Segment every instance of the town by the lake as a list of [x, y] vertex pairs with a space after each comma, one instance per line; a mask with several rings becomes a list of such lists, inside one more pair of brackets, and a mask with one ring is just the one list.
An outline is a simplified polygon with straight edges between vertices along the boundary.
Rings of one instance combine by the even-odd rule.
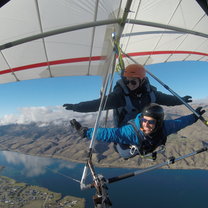
[[[85, 199], [71, 196], [66, 196], [64, 197], [59, 193], [52, 192], [45, 188], [40, 187], [36, 186], [32, 186], [25, 183], [20, 183], [10, 178], [4, 176], [0, 176], [0, 207], [3, 208], [32, 208], [30, 207], [37, 208], [43, 207], [46, 208], [67, 208], [71, 207], [76, 208], [84, 208], [85, 206]], [[2, 166], [1, 169], [3, 168]]]

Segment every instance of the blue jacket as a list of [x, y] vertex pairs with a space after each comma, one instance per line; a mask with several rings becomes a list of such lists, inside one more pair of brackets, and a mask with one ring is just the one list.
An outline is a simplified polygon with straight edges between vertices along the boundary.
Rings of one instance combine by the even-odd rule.
[[[96, 139], [99, 140], [106, 142], [111, 142], [123, 144], [134, 145], [140, 145], [140, 142], [138, 137], [132, 125], [129, 124], [119, 128], [99, 128], [97, 132]], [[175, 133], [184, 128], [196, 122], [196, 118], [192, 113], [191, 115], [183, 116], [174, 120], [164, 120], [163, 124], [163, 128], [162, 130], [165, 136]], [[135, 123], [137, 127], [141, 132], [143, 135], [143, 133], [140, 129], [140, 120], [141, 114], [138, 114], [134, 120]], [[90, 139], [92, 138], [93, 128], [89, 128], [86, 133], [86, 137]]]

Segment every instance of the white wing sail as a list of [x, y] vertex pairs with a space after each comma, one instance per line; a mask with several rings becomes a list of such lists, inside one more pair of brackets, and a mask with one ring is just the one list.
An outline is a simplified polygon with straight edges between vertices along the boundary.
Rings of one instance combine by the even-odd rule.
[[[105, 75], [107, 71], [112, 58], [113, 47], [111, 34], [117, 31], [127, 0], [82, 0], [78, 1], [74, 0], [12, 0], [0, 8], [0, 26], [1, 30], [0, 41], [0, 83], [5, 83], [31, 79], [64, 76], [93, 75]], [[148, 64], [187, 60], [208, 61], [208, 18], [206, 13], [195, 0], [133, 0], [131, 6], [120, 41], [122, 50], [132, 56], [142, 64]]]

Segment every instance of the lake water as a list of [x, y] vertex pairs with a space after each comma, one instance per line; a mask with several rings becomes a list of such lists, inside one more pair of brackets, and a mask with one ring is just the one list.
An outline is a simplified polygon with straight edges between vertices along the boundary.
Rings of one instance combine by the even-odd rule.
[[[208, 171], [204, 170], [169, 170], [157, 170], [146, 173], [114, 183], [108, 185], [110, 198], [113, 204], [113, 208], [138, 208], [187, 208], [208, 208], [208, 202], [207, 198], [208, 194]], [[78, 183], [70, 178], [78, 179], [80, 181], [84, 165], [61, 160], [44, 158], [6, 151], [0, 151], [0, 166], [6, 166], [4, 170], [0, 172], [0, 175], [7, 176], [21, 182], [25, 182], [32, 185], [36, 185], [45, 187], [52, 191], [62, 193], [62, 195], [71, 195], [84, 198], [86, 199], [86, 207], [89, 208], [93, 207], [92, 197], [95, 192], [93, 189], [81, 191]], [[104, 168], [96, 168], [96, 173], [100, 173], [108, 178], [131, 172], [136, 169]]]

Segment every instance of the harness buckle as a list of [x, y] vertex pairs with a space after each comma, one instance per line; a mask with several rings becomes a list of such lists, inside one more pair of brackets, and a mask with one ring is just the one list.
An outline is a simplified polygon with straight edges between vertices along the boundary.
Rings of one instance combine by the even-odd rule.
[[136, 145], [133, 145], [129, 146], [130, 150], [130, 154], [133, 155], [140, 153], [139, 152], [139, 150], [137, 146]]

